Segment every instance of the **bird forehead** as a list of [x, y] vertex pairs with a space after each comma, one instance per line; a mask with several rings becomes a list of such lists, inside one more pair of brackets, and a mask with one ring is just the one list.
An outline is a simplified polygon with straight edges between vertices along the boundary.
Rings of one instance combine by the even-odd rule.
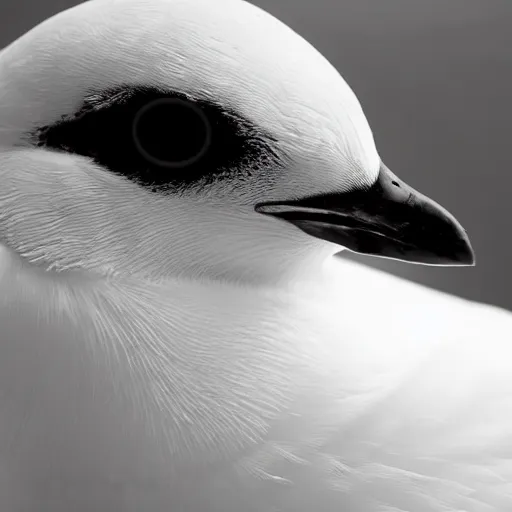
[[[1, 53], [0, 64], [5, 78], [0, 85], [10, 104], [25, 107], [12, 114], [18, 124], [26, 126], [46, 124], [77, 111], [87, 94], [127, 85], [146, 86], [188, 94], [193, 97], [213, 101], [244, 116], [263, 129], [314, 152], [322, 145], [337, 153], [337, 144], [353, 145], [352, 152], [362, 155], [376, 168], [378, 159], [370, 129], [357, 99], [350, 88], [332, 65], [306, 41], [283, 23], [259, 8], [242, 0], [92, 0], [56, 15], [26, 34]], [[10, 119], [7, 111], [3, 119]]]
[[[219, 98], [237, 108], [252, 113], [259, 110], [269, 113], [262, 118], [288, 112], [287, 120], [292, 124], [294, 115], [309, 111], [308, 117], [328, 117], [334, 106], [344, 104], [346, 111], [357, 111], [357, 100], [334, 68], [309, 44], [285, 25], [258, 8], [241, 0], [223, 0], [215, 2], [200, 0], [93, 0], [55, 16], [27, 34], [18, 45], [5, 53], [5, 57], [15, 61], [19, 71], [22, 63], [27, 64], [22, 71], [37, 76], [37, 87], [40, 92], [46, 87], [63, 104], [67, 90], [70, 96], [82, 96], [85, 90], [111, 87], [127, 82], [175, 89], [195, 95]], [[293, 103], [293, 109], [282, 108]]]

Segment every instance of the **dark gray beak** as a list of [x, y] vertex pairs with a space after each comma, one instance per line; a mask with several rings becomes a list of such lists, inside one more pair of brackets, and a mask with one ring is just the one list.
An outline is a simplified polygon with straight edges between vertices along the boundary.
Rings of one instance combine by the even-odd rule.
[[455, 217], [437, 203], [413, 189], [393, 174], [383, 163], [378, 178], [374, 185], [364, 190], [312, 196], [297, 200], [260, 203], [254, 208], [257, 212], [286, 220], [310, 235], [342, 246], [354, 252], [428, 265], [459, 266], [474, 266], [475, 257], [467, 234]]

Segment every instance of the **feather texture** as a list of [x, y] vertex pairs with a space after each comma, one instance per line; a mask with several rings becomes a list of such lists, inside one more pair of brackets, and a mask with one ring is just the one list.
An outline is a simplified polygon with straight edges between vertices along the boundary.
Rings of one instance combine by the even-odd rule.
[[[53, 510], [89, 510], [85, 494], [105, 507], [109, 498], [117, 510], [268, 511], [304, 512], [309, 510], [390, 511], [507, 510], [512, 503], [512, 382], [509, 362], [512, 315], [500, 310], [463, 301], [346, 261], [336, 261], [325, 269], [330, 282], [303, 283], [289, 292], [177, 281], [148, 286], [129, 279], [115, 281], [65, 277], [53, 281], [4, 252], [2, 289], [12, 291], [1, 296], [3, 408], [1, 450], [25, 500], [61, 507]], [[13, 374], [16, 366], [25, 372]], [[2, 495], [12, 496], [12, 487]]]

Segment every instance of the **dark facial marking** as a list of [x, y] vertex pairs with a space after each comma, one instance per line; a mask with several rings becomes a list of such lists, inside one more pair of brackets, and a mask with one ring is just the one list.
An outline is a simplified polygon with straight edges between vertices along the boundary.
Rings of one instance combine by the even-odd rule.
[[96, 163], [155, 191], [173, 188], [181, 189], [222, 179], [229, 179], [265, 166], [279, 164], [280, 160], [275, 139], [257, 128], [244, 118], [211, 102], [192, 99], [182, 94], [165, 92], [148, 88], [123, 87], [113, 90], [89, 94], [76, 114], [64, 117], [51, 125], [38, 128], [30, 137], [31, 141], [38, 146], [92, 158]]

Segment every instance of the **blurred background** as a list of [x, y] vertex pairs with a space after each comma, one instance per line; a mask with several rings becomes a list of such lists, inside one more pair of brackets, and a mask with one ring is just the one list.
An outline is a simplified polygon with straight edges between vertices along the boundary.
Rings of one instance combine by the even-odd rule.
[[[511, 121], [512, 117], [512, 0], [252, 0], [258, 5], [284, 21], [316, 46], [338, 69], [359, 97], [374, 133], [381, 157], [391, 169], [403, 179], [450, 210], [469, 232], [477, 257], [476, 268], [435, 268], [354, 256], [349, 257], [417, 282], [465, 297], [512, 309], [512, 197]], [[76, 0], [0, 0], [0, 47], [4, 46], [47, 17], [81, 2]]]

